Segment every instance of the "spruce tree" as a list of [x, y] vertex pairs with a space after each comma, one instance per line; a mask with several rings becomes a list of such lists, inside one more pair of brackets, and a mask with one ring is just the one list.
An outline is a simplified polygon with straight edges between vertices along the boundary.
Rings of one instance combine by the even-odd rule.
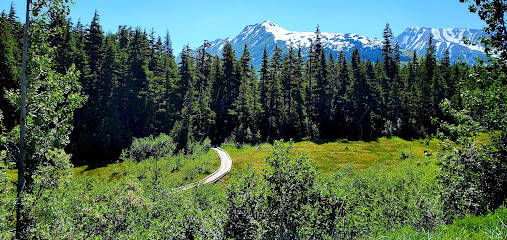
[[294, 134], [292, 134], [293, 138], [297, 140], [305, 138], [309, 136], [309, 130], [306, 106], [305, 103], [305, 87], [306, 83], [303, 74], [304, 70], [303, 68], [304, 62], [303, 64], [302, 49], [299, 45], [297, 55], [295, 61], [293, 73], [294, 86], [294, 92], [293, 94], [294, 98], [293, 102], [295, 111], [293, 111], [293, 119], [292, 121], [294, 125], [293, 128]]
[[89, 58], [90, 74], [96, 74], [102, 58], [103, 54], [102, 46], [104, 38], [102, 28], [99, 23], [100, 18], [98, 13], [96, 10], [93, 19], [87, 32], [85, 36], [85, 50]]
[[54, 48], [55, 62], [55, 68], [59, 73], [63, 73], [67, 71], [73, 63], [72, 58], [76, 49], [71, 33], [71, 24], [70, 20], [67, 20], [67, 14], [62, 9], [57, 11], [52, 11], [49, 15], [50, 19], [49, 26], [54, 29], [56, 29], [55, 33], [48, 38], [50, 46]]
[[214, 56], [212, 61], [212, 65], [211, 76], [213, 84], [212, 91], [212, 109], [215, 114], [215, 121], [211, 128], [211, 139], [215, 142], [222, 142], [225, 138], [229, 137], [229, 133], [225, 132], [228, 121], [228, 110], [226, 104], [226, 82], [224, 74], [223, 63], [219, 56]]
[[241, 83], [239, 89], [239, 94], [236, 100], [236, 104], [237, 124], [235, 134], [236, 132], [236, 140], [240, 142], [252, 142], [256, 133], [252, 132], [258, 128], [255, 126], [256, 118], [254, 117], [255, 111], [255, 96], [254, 73], [251, 67], [251, 62], [252, 58], [248, 49], [248, 46], [245, 44], [243, 52], [240, 58], [239, 65], [239, 71], [240, 79]]
[[359, 135], [359, 137], [363, 139], [368, 137], [368, 132], [367, 125], [369, 124], [367, 121], [367, 115], [369, 115], [369, 110], [367, 99], [369, 93], [369, 89], [367, 85], [365, 76], [363, 72], [362, 65], [362, 61], [361, 61], [358, 48], [354, 48], [351, 57], [350, 65], [352, 74], [351, 75], [352, 88], [351, 101], [353, 102], [354, 110], [353, 115], [354, 123], [354, 127], [355, 135]]
[[148, 77], [147, 73], [148, 69], [149, 47], [149, 43], [146, 32], [139, 28], [134, 31], [131, 43], [129, 44], [127, 65], [129, 69], [125, 83], [128, 90], [126, 97], [128, 106], [125, 110], [125, 116], [128, 125], [135, 137], [141, 137], [147, 134], [148, 130], [146, 124], [146, 118], [150, 113], [146, 107], [148, 81]]
[[182, 105], [180, 112], [178, 121], [176, 121], [171, 134], [179, 149], [186, 149], [190, 143], [196, 141], [196, 127], [193, 123], [197, 116], [199, 108], [198, 101], [198, 93], [196, 84], [197, 78], [195, 73], [195, 69], [192, 58], [192, 51], [188, 45], [182, 50], [181, 57], [180, 67], [179, 69], [181, 85], [180, 87], [183, 93], [181, 101]]
[[393, 60], [392, 54], [394, 50], [393, 49], [393, 45], [394, 38], [390, 27], [388, 23], [387, 23], [383, 32], [383, 39], [384, 39], [382, 47], [382, 55], [385, 73], [388, 79], [393, 79], [393, 75], [394, 73], [392, 68]]
[[229, 106], [234, 102], [235, 96], [237, 96], [238, 89], [239, 85], [239, 81], [236, 78], [236, 56], [231, 44], [227, 42], [224, 47], [222, 55], [223, 59], [224, 71], [226, 95], [226, 105]]
[[164, 43], [164, 52], [167, 53], [170, 58], [172, 58], [174, 57], [173, 52], [171, 37], [168, 29], [166, 32]]
[[198, 90], [198, 103], [199, 107], [197, 117], [194, 122], [194, 124], [196, 127], [196, 141], [202, 141], [209, 136], [209, 133], [211, 125], [215, 120], [215, 113], [212, 109], [212, 99], [213, 83], [214, 79], [211, 77], [212, 65], [212, 58], [211, 54], [207, 53], [207, 48], [210, 48], [210, 43], [205, 40], [201, 48], [198, 52], [196, 61], [197, 63], [197, 77], [196, 90]]
[[8, 129], [12, 128], [19, 117], [17, 115], [15, 109], [9, 102], [5, 95], [5, 91], [12, 90], [19, 87], [19, 80], [17, 80], [21, 70], [18, 59], [20, 59], [21, 54], [17, 38], [18, 38], [15, 27], [17, 25], [11, 22], [13, 21], [17, 22], [13, 8], [11, 6], [11, 14], [8, 16], [14, 15], [13, 20], [2, 12], [0, 19], [0, 105], [2, 108], [3, 122]]
[[325, 50], [321, 50], [318, 56], [318, 61], [316, 65], [315, 74], [315, 80], [316, 84], [315, 91], [315, 107], [318, 127], [321, 134], [328, 131], [327, 130], [330, 126], [330, 119], [331, 111], [329, 97], [331, 94], [331, 85], [328, 76], [326, 58], [325, 54]]
[[435, 54], [436, 50], [433, 40], [433, 36], [431, 33], [428, 39], [428, 45], [425, 56], [424, 55], [422, 86], [421, 85], [422, 95], [422, 109], [425, 109], [421, 115], [424, 119], [421, 119], [423, 126], [427, 129], [424, 131], [428, 134], [432, 132], [432, 128], [431, 117], [435, 115], [438, 107], [436, 101], [434, 89], [435, 84], [434, 80], [436, 65], [436, 58]]
[[259, 98], [262, 111], [261, 114], [262, 114], [261, 127], [261, 134], [263, 138], [266, 138], [268, 134], [268, 119], [270, 114], [269, 105], [270, 107], [270, 102], [268, 99], [269, 94], [268, 89], [270, 81], [269, 62], [269, 56], [265, 45], [263, 52], [261, 67], [259, 72], [260, 76], [259, 87], [260, 89], [259, 94]]
[[350, 116], [350, 112], [352, 109], [351, 102], [349, 97], [351, 86], [349, 71], [349, 66], [347, 60], [343, 51], [341, 51], [338, 58], [339, 69], [338, 82], [338, 89], [336, 97], [332, 100], [335, 102], [335, 109], [333, 119], [334, 125], [338, 127], [336, 134], [342, 136], [346, 136], [349, 130], [347, 127], [350, 123], [347, 117]]
[[283, 60], [282, 67], [282, 76], [281, 83], [283, 108], [282, 109], [283, 122], [282, 123], [284, 139], [288, 136], [292, 137], [293, 133], [292, 129], [294, 125], [297, 120], [293, 118], [294, 108], [294, 99], [295, 84], [294, 86], [295, 78], [295, 73], [294, 73], [296, 66], [296, 58], [294, 50], [291, 46], [288, 51]]
[[279, 139], [281, 134], [280, 130], [282, 118], [282, 110], [281, 112], [282, 104], [281, 81], [282, 52], [282, 51], [276, 43], [274, 52], [269, 64], [270, 68], [269, 73], [270, 71], [268, 86], [268, 92], [267, 99], [269, 107], [268, 108], [268, 117], [267, 115], [268, 123], [268, 136], [275, 139]]

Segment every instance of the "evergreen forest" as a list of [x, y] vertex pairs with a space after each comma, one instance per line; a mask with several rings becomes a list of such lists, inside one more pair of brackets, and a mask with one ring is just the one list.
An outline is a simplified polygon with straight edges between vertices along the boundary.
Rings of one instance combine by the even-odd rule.
[[[207, 41], [195, 52], [186, 45], [182, 50], [179, 64], [175, 61], [169, 32], [162, 38], [154, 32], [120, 25], [117, 32], [105, 34], [102, 30], [97, 12], [90, 23], [72, 23], [61, 10], [50, 14], [45, 30], [53, 33], [48, 38], [48, 47], [53, 50], [52, 64], [55, 71], [62, 74], [72, 67], [79, 72], [78, 81], [87, 100], [82, 107], [76, 110], [68, 150], [76, 161], [94, 161], [90, 159], [117, 159], [121, 150], [130, 145], [132, 139], [165, 133], [171, 135], [182, 150], [193, 142], [201, 142], [208, 137], [214, 144], [230, 141], [241, 143], [256, 143], [283, 139], [290, 140], [340, 138], [370, 140], [383, 136], [399, 136], [405, 138], [420, 138], [435, 134], [439, 128], [437, 120], [453, 121], [444, 115], [438, 104], [448, 98], [453, 106], [460, 107], [459, 96], [462, 90], [475, 86], [467, 73], [475, 67], [459, 62], [450, 62], [448, 54], [442, 59], [436, 60], [433, 39], [428, 39], [428, 49], [424, 57], [414, 54], [410, 62], [400, 63], [400, 53], [388, 24], [384, 30], [383, 58], [374, 62], [362, 60], [356, 48], [349, 60], [342, 54], [336, 56], [328, 55], [320, 42], [320, 31], [316, 29], [314, 44], [307, 58], [296, 48], [283, 53], [277, 47], [273, 53], [264, 52], [261, 69], [253, 69], [247, 45], [242, 56], [237, 56], [229, 43], [223, 48], [222, 57], [206, 54]], [[2, 89], [17, 90], [19, 83], [20, 61], [22, 42], [22, 26], [13, 7], [8, 14], [2, 14]], [[17, 110], [2, 97], [4, 124], [9, 129], [18, 123]]]

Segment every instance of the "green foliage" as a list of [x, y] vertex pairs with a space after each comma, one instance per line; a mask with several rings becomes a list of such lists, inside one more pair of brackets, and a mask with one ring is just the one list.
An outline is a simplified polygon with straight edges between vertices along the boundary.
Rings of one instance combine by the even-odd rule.
[[139, 139], [135, 138], [132, 143], [130, 147], [122, 152], [122, 160], [124, 161], [129, 158], [136, 162], [140, 162], [152, 158], [158, 159], [159, 158], [169, 157], [173, 155], [175, 151], [176, 146], [171, 137], [165, 134], [161, 134], [155, 138], [151, 136], [144, 138]]
[[[312, 207], [313, 204], [319, 203], [318, 199], [314, 199], [313, 192], [316, 187], [318, 179], [316, 177], [317, 172], [315, 167], [307, 156], [303, 154], [298, 154], [294, 157], [290, 157], [290, 151], [293, 147], [291, 141], [287, 144], [280, 141], [275, 141], [273, 148], [266, 159], [268, 166], [264, 173], [264, 176], [268, 186], [267, 203], [268, 209], [275, 210], [268, 215], [268, 220], [267, 233], [271, 235], [296, 236], [297, 232], [308, 226], [309, 222], [303, 223], [311, 217], [305, 210]], [[320, 227], [325, 228], [325, 226]]]
[[[457, 124], [450, 124], [445, 122], [441, 125], [450, 132], [450, 137], [460, 143], [459, 148], [449, 144], [445, 147], [452, 150], [448, 153], [442, 156], [442, 174], [441, 179], [443, 195], [449, 215], [462, 216], [469, 213], [474, 214], [482, 214], [489, 210], [495, 209], [502, 204], [507, 197], [505, 189], [507, 189], [507, 171], [506, 136], [506, 112], [504, 107], [497, 103], [507, 101], [507, 89], [503, 83], [505, 77], [505, 73], [482, 71], [474, 74], [480, 84], [466, 89], [461, 95], [463, 107], [453, 106], [448, 100], [442, 103], [443, 109], [456, 120]], [[492, 142], [479, 145], [472, 138], [481, 132], [486, 132], [493, 136]]]
[[354, 238], [365, 237], [408, 226], [418, 229], [433, 229], [444, 222], [442, 203], [439, 199], [438, 185], [435, 179], [440, 170], [434, 162], [421, 162], [405, 161], [396, 166], [374, 165], [363, 171], [354, 171], [350, 168], [342, 169], [331, 178], [324, 178], [309, 158], [304, 154], [291, 154], [292, 143], [275, 142], [266, 159], [266, 164], [261, 173], [251, 165], [247, 165], [239, 174], [237, 178], [231, 180], [227, 192], [228, 205], [226, 231], [227, 236], [246, 239], [261, 238], [327, 238]]
[[15, 120], [17, 119], [17, 115], [15, 112], [15, 108], [11, 106], [6, 98], [4, 98], [4, 90], [12, 90], [18, 87], [19, 78], [21, 69], [20, 62], [22, 52], [19, 46], [22, 45], [22, 25], [17, 21], [14, 6], [12, 6], [9, 15], [1, 14], [0, 19], [0, 90], [2, 88], [0, 100], [4, 117], [4, 123], [9, 130], [15, 125]]
[[505, 13], [507, 10], [507, 5], [504, 1], [486, 0], [478, 0], [474, 1], [466, 0], [460, 0], [460, 2], [470, 3], [469, 8], [470, 12], [475, 13], [484, 21], [487, 23], [487, 27], [484, 28], [486, 33], [491, 36], [482, 39], [481, 42], [485, 45], [488, 55], [497, 57], [502, 60], [497, 63], [502, 64], [505, 71], [507, 67], [503, 61], [507, 60], [507, 55], [506, 51], [507, 47], [507, 28], [506, 24]]
[[[481, 219], [470, 217], [454, 223], [450, 235], [438, 235], [442, 224], [457, 216], [484, 213], [503, 204], [506, 197], [507, 161], [505, 63], [492, 58], [489, 66], [468, 66], [461, 63], [451, 64], [448, 58], [436, 60], [433, 39], [429, 37], [427, 53], [420, 59], [416, 56], [408, 64], [400, 64], [398, 47], [392, 45], [392, 32], [387, 24], [384, 33], [383, 62], [362, 61], [356, 48], [348, 60], [344, 53], [326, 58], [318, 28], [307, 62], [303, 60], [301, 49], [296, 53], [292, 48], [284, 55], [277, 45], [270, 60], [264, 51], [259, 83], [246, 45], [239, 61], [230, 43], [226, 44], [222, 58], [206, 54], [207, 42], [196, 53], [187, 46], [183, 51], [180, 66], [176, 65], [167, 33], [165, 45], [153, 32], [121, 26], [117, 32], [104, 36], [97, 12], [88, 28], [79, 23], [74, 28], [68, 17], [67, 1], [35, 1], [30, 53], [28, 99], [28, 188], [23, 198], [26, 238], [103, 238], [112, 239], [135, 238], [220, 239], [231, 237], [243, 239], [272, 238], [365, 238], [393, 232], [417, 237], [434, 230], [438, 237], [445, 238], [460, 231], [482, 238], [473, 226], [485, 227], [487, 237], [505, 237], [504, 207], [495, 214], [500, 221], [488, 217], [484, 226]], [[291, 152], [293, 148], [317, 143], [304, 142], [296, 144], [274, 141], [273, 146], [262, 145], [270, 150], [263, 162], [256, 161], [244, 169], [225, 186], [203, 186], [182, 192], [174, 191], [175, 187], [198, 180], [218, 167], [215, 154], [209, 150], [211, 143], [220, 143], [226, 139], [245, 148], [246, 155], [235, 164], [244, 164], [244, 159], [266, 154], [261, 151], [252, 151], [248, 144], [279, 139], [315, 139], [320, 137], [369, 140], [387, 134], [411, 138], [435, 134], [438, 127], [432, 119], [438, 119], [455, 144], [447, 144], [438, 166], [422, 154], [430, 146], [409, 150], [384, 143], [388, 141], [402, 142], [397, 138], [366, 142], [319, 143], [324, 151], [308, 149], [308, 155]], [[0, 17], [0, 85], [8, 90], [11, 110], [1, 102], [7, 121], [2, 140], [6, 150], [0, 152], [0, 237], [10, 238], [12, 224], [9, 220], [15, 193], [4, 172], [16, 155], [19, 129], [12, 124], [19, 99], [14, 80], [18, 71], [20, 25], [12, 9], [10, 15]], [[506, 7], [493, 1], [476, 1], [470, 9], [488, 21], [490, 33], [496, 33], [487, 44], [495, 48], [500, 60], [505, 59], [505, 27], [498, 23], [498, 12], [503, 13]], [[122, 162], [110, 167], [107, 176], [96, 174], [71, 174], [70, 155], [61, 150], [72, 141], [71, 149], [78, 159], [101, 159], [105, 156], [116, 158], [123, 148]], [[477, 144], [470, 139], [480, 131], [492, 136], [492, 142]], [[370, 167], [360, 171], [339, 168], [353, 159], [355, 168]], [[317, 165], [327, 174], [340, 170], [331, 179], [321, 173]], [[375, 161], [394, 164], [370, 165]], [[84, 94], [91, 96], [86, 104]], [[100, 168], [88, 172], [100, 173]]]
[[[126, 238], [158, 238], [181, 239], [185, 238], [222, 239], [225, 207], [225, 196], [220, 186], [203, 186], [182, 192], [174, 191], [173, 188], [202, 178], [202, 174], [209, 174], [215, 166], [218, 159], [214, 151], [203, 152], [203, 147], [196, 146], [194, 154], [172, 156], [168, 154], [157, 159], [153, 157], [139, 162], [127, 161], [116, 165], [112, 171], [106, 175], [96, 174], [76, 174], [56, 185], [51, 184], [39, 193], [38, 199], [30, 198], [31, 213], [34, 220], [27, 233], [27, 238], [109, 238], [113, 239]], [[54, 158], [51, 162], [61, 162], [57, 159], [69, 158], [56, 150], [47, 156]], [[48, 171], [57, 174], [69, 176], [70, 171]], [[193, 169], [190, 173], [185, 173], [185, 168]], [[178, 168], [172, 168], [176, 163]]]
[[245, 239], [262, 238], [272, 238], [276, 236], [280, 238], [292, 238], [300, 236], [307, 236], [316, 235], [332, 231], [332, 224], [336, 213], [337, 201], [331, 195], [319, 192], [322, 183], [317, 176], [317, 170], [306, 155], [298, 153], [295, 157], [291, 157], [292, 142], [287, 143], [276, 141], [266, 160], [267, 165], [262, 174], [252, 169], [249, 164], [236, 181], [233, 179], [227, 190], [228, 209], [225, 230], [228, 237]]
[[459, 239], [505, 239], [507, 236], [507, 225], [505, 221], [507, 218], [507, 210], [504, 206], [494, 212], [484, 216], [466, 216], [466, 217], [454, 220], [452, 224], [439, 227], [433, 231], [419, 231], [412, 229], [414, 228], [407, 227], [397, 230], [389, 231], [388, 233], [376, 235], [376, 238], [399, 239]]
[[[448, 138], [455, 140], [459, 145], [455, 146], [449, 143], [443, 147], [449, 151], [441, 156], [442, 161], [441, 166], [442, 170], [439, 178], [442, 188], [442, 195], [446, 213], [450, 221], [454, 215], [460, 217], [470, 214], [482, 214], [495, 209], [504, 204], [507, 197], [507, 117], [507, 111], [504, 104], [507, 100], [507, 89], [506, 85], [507, 73], [504, 63], [494, 60], [498, 57], [505, 60], [505, 41], [501, 40], [507, 37], [504, 20], [505, 10], [505, 3], [494, 1], [476, 1], [470, 7], [471, 12], [477, 12], [482, 20], [485, 20], [488, 25], [485, 30], [493, 35], [484, 41], [487, 47], [493, 47], [499, 56], [491, 56], [489, 65], [476, 66], [473, 70], [469, 71], [470, 80], [460, 82], [461, 92], [458, 100], [459, 104], [446, 100], [441, 103], [442, 110], [453, 118], [455, 123], [443, 121], [441, 125], [449, 134]], [[492, 136], [491, 142], [479, 144], [473, 138], [479, 133], [486, 133]]]
[[12, 231], [13, 223], [13, 208], [15, 201], [16, 192], [14, 187], [15, 185], [10, 182], [8, 178], [7, 171], [9, 168], [8, 163], [6, 160], [6, 152], [1, 150], [0, 155], [0, 238], [4, 239], [13, 238], [14, 236], [14, 231]]
[[262, 228], [267, 222], [262, 220], [262, 212], [260, 209], [266, 208], [265, 192], [266, 188], [265, 183], [255, 169], [253, 169], [251, 163], [245, 168], [243, 169], [239, 177], [235, 180], [231, 181], [226, 191], [227, 197], [227, 217], [224, 230], [227, 237], [241, 239], [254, 239], [260, 237], [259, 232], [263, 232]]
[[360, 237], [406, 226], [411, 226], [417, 229], [431, 229], [443, 223], [442, 205], [437, 194], [438, 186], [435, 180], [439, 168], [433, 163], [422, 163], [405, 162], [389, 169], [378, 166], [371, 167], [364, 172], [351, 175], [349, 171], [344, 170], [334, 178], [334, 186], [343, 192], [344, 205], [342, 211], [344, 215], [341, 221], [337, 222], [337, 236], [345, 237], [350, 236]]
[[[19, 200], [21, 204], [17, 221], [19, 226], [17, 236], [27, 236], [33, 233], [33, 229], [37, 223], [34, 216], [38, 210], [34, 207], [35, 203], [41, 199], [42, 193], [49, 189], [58, 188], [68, 180], [67, 171], [70, 167], [70, 156], [62, 150], [69, 142], [69, 135], [73, 128], [73, 117], [75, 109], [81, 107], [87, 98], [81, 94], [81, 86], [78, 81], [79, 73], [72, 64], [65, 73], [57, 72], [52, 61], [55, 56], [55, 49], [50, 46], [50, 40], [61, 30], [61, 26], [56, 26], [48, 24], [50, 16], [56, 13], [64, 13], [68, 11], [67, 1], [34, 1], [30, 25], [30, 46], [28, 50], [28, 69], [26, 73], [29, 79], [27, 83], [26, 130], [26, 168], [24, 179], [27, 181], [19, 184], [25, 186]], [[8, 160], [12, 162], [20, 153], [19, 145], [20, 139], [20, 127], [16, 126], [7, 132], [2, 132], [2, 143], [7, 151]], [[20, 91], [13, 89], [8, 89], [6, 96], [14, 108], [20, 108]]]

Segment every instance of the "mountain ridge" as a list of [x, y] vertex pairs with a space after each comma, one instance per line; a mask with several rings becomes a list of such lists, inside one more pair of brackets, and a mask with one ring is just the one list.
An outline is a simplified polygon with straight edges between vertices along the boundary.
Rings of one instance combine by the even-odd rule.
[[[243, 52], [246, 43], [252, 56], [252, 63], [255, 68], [259, 70], [262, 59], [262, 54], [265, 46], [270, 56], [271, 56], [277, 43], [284, 53], [290, 48], [296, 48], [301, 47], [303, 59], [306, 58], [310, 46], [315, 36], [315, 32], [304, 32], [290, 31], [269, 20], [263, 22], [246, 26], [236, 37], [231, 38], [217, 39], [211, 42], [206, 51], [213, 55], [220, 55], [227, 41], [231, 43], [238, 59]], [[473, 46], [464, 44], [462, 40], [464, 36], [470, 36], [471, 42], [476, 42], [481, 37], [486, 35], [483, 30], [460, 28], [438, 28], [410, 27], [393, 39], [400, 44], [400, 52], [402, 56], [402, 61], [408, 61], [411, 57], [411, 52], [416, 51], [417, 54], [424, 55], [427, 45], [429, 34], [433, 34], [436, 47], [436, 53], [438, 60], [442, 57], [445, 49], [449, 49], [451, 61], [463, 60], [469, 63], [474, 63], [476, 57], [486, 57], [483, 47], [479, 45]], [[353, 49], [357, 47], [362, 58], [374, 61], [381, 58], [382, 51], [381, 51], [383, 40], [375, 38], [367, 37], [352, 33], [335, 33], [321, 32], [321, 40], [324, 49], [329, 52], [329, 50], [335, 59], [342, 50], [347, 58], [349, 58]]]

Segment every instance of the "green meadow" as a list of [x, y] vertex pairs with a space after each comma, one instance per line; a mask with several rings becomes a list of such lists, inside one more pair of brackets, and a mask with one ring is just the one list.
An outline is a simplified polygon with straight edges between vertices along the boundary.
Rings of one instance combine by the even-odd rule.
[[[429, 140], [420, 139], [416, 140], [405, 140], [397, 137], [383, 138], [372, 141], [322, 140], [318, 141], [304, 141], [294, 143], [292, 153], [305, 153], [310, 158], [325, 175], [330, 176], [341, 169], [351, 166], [355, 169], [365, 169], [375, 164], [386, 166], [391, 166], [406, 161], [422, 161], [435, 159], [440, 147], [439, 141], [435, 139]], [[232, 175], [245, 167], [248, 162], [252, 163], [254, 167], [259, 167], [265, 165], [265, 159], [273, 145], [265, 143], [253, 146], [249, 145], [245, 145], [240, 148], [230, 145], [225, 145], [221, 147], [228, 152], [233, 161]], [[118, 178], [130, 167], [130, 169], [143, 169], [148, 172], [156, 162], [153, 160], [148, 160], [137, 163], [134, 162], [130, 163], [121, 162], [109, 164], [105, 166], [93, 166], [85, 165], [72, 168], [74, 174], [81, 177], [92, 176], [105, 177], [112, 180]], [[201, 179], [220, 167], [220, 160], [217, 155], [212, 149], [205, 155], [208, 163], [207, 170], [197, 176], [197, 178]], [[185, 171], [188, 172], [193, 165], [183, 161], [181, 168], [186, 170], [170, 172], [174, 179], [185, 179]], [[17, 181], [17, 170], [11, 170], [8, 172], [10, 181]], [[158, 167], [172, 167], [161, 160]]]
[[[389, 166], [397, 164], [403, 161], [422, 161], [435, 159], [441, 144], [437, 139], [427, 140], [422, 139], [416, 140], [406, 140], [396, 137], [387, 138], [383, 137], [373, 141], [324, 140], [316, 141], [304, 141], [294, 143], [292, 153], [306, 153], [309, 158], [313, 160], [319, 169], [325, 174], [329, 176], [343, 168], [351, 166], [355, 169], [365, 169], [375, 164], [385, 166]], [[230, 145], [226, 145], [221, 147], [228, 152], [233, 161], [233, 170], [242, 170], [249, 161], [255, 168], [264, 165], [268, 152], [272, 148], [272, 144], [262, 144], [254, 146], [246, 145], [240, 148]]]

